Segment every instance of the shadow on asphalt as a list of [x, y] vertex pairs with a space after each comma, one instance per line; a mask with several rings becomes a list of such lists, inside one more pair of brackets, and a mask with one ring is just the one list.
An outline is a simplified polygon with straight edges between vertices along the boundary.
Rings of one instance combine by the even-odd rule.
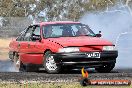
[[[60, 74], [81, 74], [81, 70], [77, 69], [76, 70], [74, 69], [72, 70], [65, 70], [59, 73]], [[87, 69], [87, 72], [90, 74], [99, 73], [93, 69]], [[40, 71], [36, 73], [43, 73], [50, 74], [48, 73], [44, 70]], [[113, 70], [109, 73], [120, 73], [118, 71], [114, 70]], [[100, 74], [101, 74], [101, 73], [100, 72]]]
[[[9, 60], [4, 61], [0, 60], [0, 72], [16, 72], [16, 71], [13, 65], [13, 62]], [[131, 73], [132, 72], [132, 68], [117, 68], [119, 69], [115, 69], [110, 72], [111, 73], [123, 73], [121, 72]], [[60, 73], [58, 74], [81, 74], [81, 69], [76, 69], [72, 70], [64, 70]], [[85, 70], [89, 71], [87, 72], [91, 74], [97, 73], [99, 73], [94, 70], [96, 69], [89, 68]], [[43, 71], [35, 72], [36, 73], [44, 73], [48, 74], [46, 71], [42, 70]]]

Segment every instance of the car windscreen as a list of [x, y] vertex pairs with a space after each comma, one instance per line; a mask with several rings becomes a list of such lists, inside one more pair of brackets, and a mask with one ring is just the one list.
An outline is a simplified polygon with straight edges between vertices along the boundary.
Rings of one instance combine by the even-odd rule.
[[69, 37], [84, 36], [95, 36], [94, 32], [86, 25], [81, 24], [81, 23], [72, 24], [68, 23], [70, 24], [50, 24], [43, 26], [43, 34], [44, 38], [49, 38], [64, 37]]

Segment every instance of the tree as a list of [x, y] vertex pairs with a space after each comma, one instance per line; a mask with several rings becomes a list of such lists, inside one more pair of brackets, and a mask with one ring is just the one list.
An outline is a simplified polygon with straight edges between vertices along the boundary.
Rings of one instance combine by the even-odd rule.
[[81, 15], [88, 11], [91, 11], [104, 10], [109, 6], [114, 6], [116, 2], [115, 0], [38, 0], [40, 1], [34, 0], [0, 0], [0, 16], [5, 17], [26, 17], [31, 14], [31, 15], [36, 16], [38, 16], [39, 13], [44, 10], [47, 9], [46, 12], [46, 17], [49, 21], [52, 20], [64, 20], [68, 19], [75, 20], [79, 19]]

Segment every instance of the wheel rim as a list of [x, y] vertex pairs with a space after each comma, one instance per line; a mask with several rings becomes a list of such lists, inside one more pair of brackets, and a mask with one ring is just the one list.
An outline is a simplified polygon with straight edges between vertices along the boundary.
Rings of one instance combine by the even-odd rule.
[[54, 60], [53, 56], [51, 56], [49, 55], [46, 59], [46, 67], [48, 70], [52, 70], [52, 71], [57, 69], [57, 66]]
[[14, 63], [15, 69], [18, 73], [19, 71], [20, 65], [20, 61], [19, 56], [16, 56], [15, 54], [14, 59]]

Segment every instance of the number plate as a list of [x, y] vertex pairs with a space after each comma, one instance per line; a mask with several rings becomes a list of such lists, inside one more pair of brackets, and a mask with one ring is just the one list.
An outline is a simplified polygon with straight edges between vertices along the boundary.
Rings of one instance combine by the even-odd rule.
[[87, 57], [92, 58], [100, 58], [100, 53], [98, 52], [92, 52], [90, 53], [86, 53]]

